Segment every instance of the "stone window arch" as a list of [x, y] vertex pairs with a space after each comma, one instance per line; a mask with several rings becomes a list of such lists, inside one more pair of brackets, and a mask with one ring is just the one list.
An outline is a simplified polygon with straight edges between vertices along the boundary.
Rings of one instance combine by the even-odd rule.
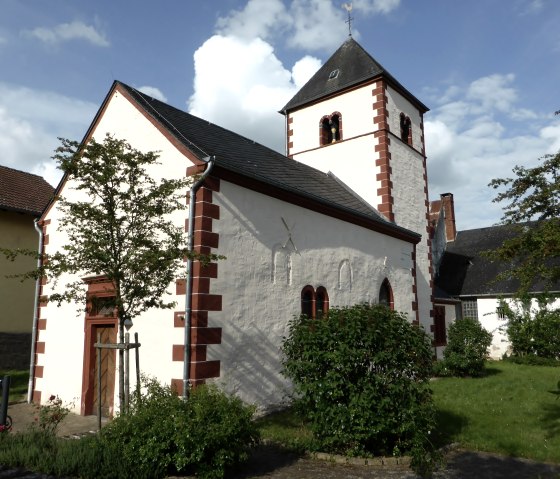
[[384, 305], [388, 307], [392, 310], [394, 310], [394, 300], [392, 288], [388, 279], [385, 278], [382, 283], [379, 292], [378, 303]]
[[412, 131], [411, 122], [410, 118], [401, 112], [400, 115], [400, 134], [402, 141], [412, 146]]
[[341, 113], [337, 111], [332, 113], [331, 115], [326, 115], [321, 118], [319, 126], [320, 128], [320, 145], [323, 146], [338, 142], [338, 141], [342, 140], [342, 117]]
[[311, 319], [320, 319], [328, 312], [329, 306], [329, 299], [327, 291], [325, 287], [319, 286], [316, 291], [311, 285], [306, 285], [301, 292], [301, 314]]
[[328, 312], [329, 306], [329, 299], [327, 291], [325, 287], [319, 286], [316, 291], [315, 310], [315, 318], [320, 319]]

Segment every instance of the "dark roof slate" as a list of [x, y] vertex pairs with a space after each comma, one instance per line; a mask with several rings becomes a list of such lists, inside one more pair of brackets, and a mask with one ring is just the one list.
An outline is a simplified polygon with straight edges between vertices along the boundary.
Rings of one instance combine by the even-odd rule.
[[[350, 36], [339, 48], [299, 91], [280, 111], [285, 113], [311, 102], [380, 76], [384, 77], [394, 85], [425, 112], [429, 109], [424, 105], [409, 92], [380, 64]], [[329, 79], [331, 73], [338, 69], [338, 74], [335, 78]]]
[[[516, 237], [519, 227], [529, 227], [530, 223], [520, 225], [501, 225], [458, 232], [455, 241], [447, 244], [447, 248], [442, 259], [438, 274], [434, 284], [452, 296], [470, 296], [514, 294], [520, 286], [518, 281], [514, 279], [506, 279], [498, 281], [494, 281], [499, 274], [510, 269], [511, 264], [491, 260], [482, 254], [486, 251], [493, 250], [501, 246], [505, 240]], [[532, 291], [543, 291], [545, 286], [541, 283], [537, 283], [532, 287]]]
[[254, 141], [155, 99], [121, 82], [114, 82], [127, 91], [141, 108], [202, 160], [210, 156], [215, 157], [216, 165], [229, 171], [281, 189], [369, 219], [408, 235], [419, 236], [386, 220], [379, 212], [332, 176], [287, 157]]
[[39, 217], [53, 196], [54, 192], [54, 188], [41, 177], [37, 175], [17, 170], [4, 166], [0, 166], [0, 209], [30, 214]]

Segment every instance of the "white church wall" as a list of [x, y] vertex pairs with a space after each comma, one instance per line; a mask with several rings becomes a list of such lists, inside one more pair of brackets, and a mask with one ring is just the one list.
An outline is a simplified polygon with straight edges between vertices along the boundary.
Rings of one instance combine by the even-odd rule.
[[[457, 306], [454, 304], [446, 304], [438, 303], [438, 306], [443, 306], [445, 309], [445, 325], [447, 340], [449, 339], [448, 336], [449, 327], [458, 319], [457, 312]], [[435, 353], [438, 360], [443, 359], [443, 355], [446, 346], [435, 346]]]
[[[84, 337], [85, 305], [65, 304], [59, 307], [49, 302], [42, 310], [41, 317], [46, 319], [47, 327], [39, 333], [38, 341], [45, 342], [45, 353], [38, 355], [38, 365], [43, 366], [43, 377], [36, 380], [35, 391], [41, 391], [41, 401], [45, 402], [51, 394], [58, 395], [65, 402], [74, 402], [73, 411], [79, 413], [82, 393], [82, 372], [84, 361]], [[95, 139], [101, 143], [107, 131], [120, 139], [125, 139], [135, 148], [142, 151], [159, 151], [161, 164], [150, 170], [154, 177], [180, 178], [185, 176], [186, 168], [192, 164], [147, 120], [117, 91], [112, 98], [94, 133]], [[171, 345], [183, 343], [183, 328], [174, 328], [173, 310], [161, 310], [153, 309], [136, 318], [130, 332], [132, 339], [135, 332], [139, 332], [141, 370], [169, 383], [170, 377], [182, 377], [182, 363], [172, 362]], [[44, 218], [52, 222], [48, 225], [49, 243], [46, 247], [47, 254], [61, 249], [67, 242], [66, 235], [57, 231], [61, 213], [56, 203]], [[72, 182], [67, 182], [61, 194], [73, 200], [84, 199], [83, 194], [72, 189]], [[174, 284], [169, 287], [170, 294], [163, 299], [179, 301], [178, 309], [184, 309], [184, 296], [175, 296]], [[181, 211], [175, 213], [172, 219], [177, 225], [184, 226], [187, 212]], [[43, 294], [48, 295], [55, 291], [51, 279], [44, 287]], [[59, 286], [81, 277], [77, 275], [60, 278]], [[115, 383], [114, 406], [118, 410], [118, 387]], [[131, 355], [131, 377], [135, 376], [134, 359]]]
[[[212, 230], [219, 233], [219, 253], [228, 257], [220, 262], [218, 278], [211, 281], [211, 293], [222, 293], [222, 311], [209, 313], [209, 327], [222, 327], [222, 344], [208, 347], [208, 358], [221, 360], [221, 375], [218, 382], [228, 390], [237, 394], [245, 400], [265, 407], [283, 402], [290, 385], [280, 374], [282, 337], [286, 335], [289, 320], [301, 312], [301, 292], [304, 286], [326, 287], [331, 306], [347, 306], [363, 302], [377, 302], [380, 287], [384, 278], [388, 278], [393, 290], [396, 310], [404, 312], [412, 320], [414, 316], [410, 301], [413, 279], [411, 274], [413, 245], [249, 190], [222, 180], [219, 193], [214, 192], [214, 203], [220, 205], [220, 220], [215, 222]], [[279, 266], [274, 261], [281, 251], [285, 251]], [[280, 272], [284, 264], [289, 266], [285, 273]], [[248, 258], [241, 252], [250, 252]]]

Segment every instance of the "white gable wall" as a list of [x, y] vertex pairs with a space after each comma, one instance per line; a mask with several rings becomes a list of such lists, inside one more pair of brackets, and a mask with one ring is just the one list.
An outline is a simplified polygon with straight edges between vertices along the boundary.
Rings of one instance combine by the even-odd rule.
[[[213, 231], [219, 233], [219, 253], [228, 257], [220, 262], [218, 278], [211, 281], [211, 293], [222, 294], [223, 311], [209, 313], [209, 327], [222, 327], [222, 344], [208, 347], [209, 358], [221, 360], [221, 376], [219, 381], [226, 389], [239, 395], [247, 401], [264, 405], [279, 404], [289, 390], [288, 383], [278, 373], [281, 369], [280, 347], [287, 330], [288, 321], [301, 312], [301, 292], [304, 286], [326, 287], [331, 306], [348, 306], [364, 302], [377, 302], [382, 281], [388, 277], [394, 294], [395, 310], [405, 312], [413, 320], [410, 298], [413, 282], [411, 271], [413, 245], [271, 197], [222, 181], [219, 193], [214, 192], [214, 203], [220, 205], [220, 220], [214, 223]], [[291, 259], [291, 267], [286, 268], [285, 256]], [[291, 236], [282, 221], [283, 217], [291, 231]]]
[[[74, 402], [74, 412], [80, 412], [84, 350], [84, 305], [64, 304], [59, 307], [50, 303], [41, 309], [41, 318], [46, 320], [46, 329], [40, 331], [38, 341], [45, 343], [45, 354], [38, 354], [38, 365], [43, 367], [43, 377], [36, 379], [35, 390], [41, 392], [41, 401], [45, 402], [51, 394], [58, 395], [66, 402]], [[125, 139], [135, 148], [142, 151], [159, 151], [161, 164], [152, 169], [154, 177], [180, 178], [185, 176], [186, 168], [192, 164], [119, 92], [115, 92], [93, 133], [95, 140], [102, 142], [107, 132], [120, 139]], [[170, 377], [182, 377], [182, 363], [171, 362], [171, 344], [183, 344], [183, 329], [173, 327], [173, 310], [153, 310], [134, 320], [134, 326], [130, 331], [132, 338], [134, 332], [138, 332], [142, 346], [140, 350], [140, 360], [141, 370], [169, 382]], [[56, 203], [44, 219], [52, 221], [48, 226], [49, 243], [46, 247], [46, 254], [59, 250], [67, 241], [64, 234], [57, 231], [60, 213]], [[72, 189], [72, 181], [67, 181], [61, 195], [77, 200], [82, 194]], [[175, 296], [175, 287], [171, 284], [169, 299], [179, 301], [178, 309], [184, 309], [184, 296]], [[184, 225], [187, 211], [176, 212], [174, 219], [178, 225]], [[53, 293], [53, 282], [49, 281], [43, 288], [43, 296]], [[63, 285], [74, 277], [60, 278], [59, 285]], [[131, 354], [131, 373], [134, 377], [134, 358]], [[114, 404], [118, 406], [118, 389], [116, 385]]]

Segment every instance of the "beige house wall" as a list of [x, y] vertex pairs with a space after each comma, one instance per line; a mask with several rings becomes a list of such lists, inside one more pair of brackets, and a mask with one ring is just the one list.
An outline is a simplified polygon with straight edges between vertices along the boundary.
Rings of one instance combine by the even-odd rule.
[[[1, 256], [0, 261], [0, 332], [7, 333], [31, 333], [32, 326], [35, 284], [34, 280], [26, 280], [22, 282], [18, 279], [5, 277], [5, 276], [29, 271], [35, 268], [36, 264], [35, 258], [21, 257], [12, 262]], [[0, 211], [0, 247], [13, 249], [18, 248], [30, 249], [36, 251], [38, 247], [38, 234], [34, 228], [34, 217], [30, 215], [7, 211]]]

